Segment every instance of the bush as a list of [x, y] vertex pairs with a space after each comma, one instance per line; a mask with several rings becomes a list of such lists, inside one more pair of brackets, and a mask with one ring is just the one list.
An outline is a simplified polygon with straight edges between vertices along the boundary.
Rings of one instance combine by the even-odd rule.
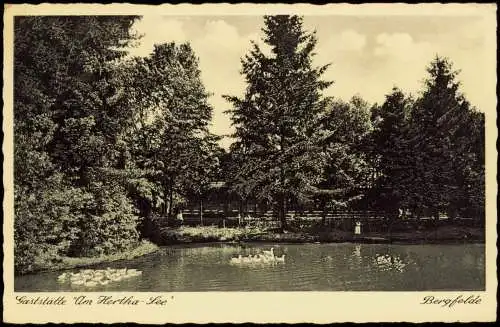
[[59, 256], [67, 255], [70, 248], [78, 239], [79, 227], [79, 222], [84, 219], [84, 211], [91, 204], [92, 196], [80, 189], [66, 185], [61, 175], [57, 174], [47, 179], [46, 183], [36, 188], [24, 188], [16, 185], [15, 192], [15, 206], [14, 233], [15, 245], [14, 249], [15, 271], [20, 274], [32, 271], [40, 260], [48, 261], [57, 260]]
[[136, 214], [136, 210], [131, 201], [127, 196], [124, 188], [115, 184], [106, 184], [99, 182], [91, 183], [90, 190], [94, 197], [94, 202], [87, 216], [79, 224], [80, 229], [78, 242], [74, 244], [72, 254], [76, 256], [92, 256], [107, 255], [119, 251], [125, 251], [138, 242], [139, 236], [137, 229], [139, 220]]
[[22, 274], [61, 262], [61, 257], [74, 256], [101, 256], [127, 250], [138, 243], [139, 237], [137, 230], [138, 219], [131, 201], [127, 198], [125, 189], [115, 184], [92, 183], [88, 188], [80, 188], [74, 187], [65, 182], [62, 175], [56, 174], [46, 180], [44, 184], [36, 187], [22, 187], [17, 184], [15, 189], [14, 250], [15, 273]]

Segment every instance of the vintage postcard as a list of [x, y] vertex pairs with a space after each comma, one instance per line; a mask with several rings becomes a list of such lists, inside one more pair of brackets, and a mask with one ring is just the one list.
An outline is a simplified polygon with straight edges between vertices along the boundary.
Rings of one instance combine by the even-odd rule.
[[4, 146], [4, 320], [11, 323], [82, 322], [190, 323], [456, 322], [480, 322], [496, 320], [497, 129], [496, 124], [496, 4], [481, 4], [233, 5], [44, 4], [40, 5], [4, 5]]

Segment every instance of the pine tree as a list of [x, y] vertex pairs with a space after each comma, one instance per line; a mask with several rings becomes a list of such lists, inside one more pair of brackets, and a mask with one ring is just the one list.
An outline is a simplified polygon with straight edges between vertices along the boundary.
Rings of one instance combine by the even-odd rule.
[[471, 152], [470, 143], [472, 116], [470, 105], [459, 90], [460, 83], [456, 79], [458, 72], [454, 70], [450, 61], [446, 58], [436, 57], [431, 63], [427, 70], [430, 75], [426, 82], [426, 87], [421, 97], [417, 100], [411, 115], [411, 146], [416, 155], [413, 164], [411, 183], [416, 205], [430, 211], [433, 217], [438, 218], [439, 213], [449, 212], [451, 208], [449, 204], [463, 197], [466, 183], [464, 173], [470, 168], [470, 160], [466, 159]]
[[314, 33], [306, 33], [303, 29], [301, 16], [265, 16], [264, 42], [272, 48], [272, 55], [266, 56], [254, 42], [253, 48], [242, 61], [243, 67], [242, 72], [248, 84], [244, 98], [226, 97], [233, 105], [232, 120], [236, 128], [235, 137], [238, 141], [232, 146], [240, 168], [233, 182], [234, 189], [244, 197], [251, 196], [263, 201], [270, 201], [276, 205], [282, 228], [286, 229], [286, 206], [290, 199], [303, 201], [310, 197], [315, 185], [321, 180], [322, 171], [326, 158], [319, 141], [323, 137], [319, 122], [328, 100], [322, 97], [321, 92], [333, 83], [319, 79], [328, 66], [317, 68], [312, 67], [313, 51], [317, 41]]
[[392, 222], [394, 218], [398, 216], [398, 209], [409, 204], [409, 200], [411, 193], [406, 183], [413, 158], [408, 142], [408, 118], [412, 103], [411, 99], [405, 96], [401, 90], [397, 88], [393, 88], [392, 92], [386, 96], [386, 100], [382, 105], [372, 112], [372, 119], [374, 122], [374, 129], [371, 134], [372, 148], [372, 155], [376, 157], [377, 169], [379, 175], [372, 191], [375, 195], [375, 205], [387, 211]]

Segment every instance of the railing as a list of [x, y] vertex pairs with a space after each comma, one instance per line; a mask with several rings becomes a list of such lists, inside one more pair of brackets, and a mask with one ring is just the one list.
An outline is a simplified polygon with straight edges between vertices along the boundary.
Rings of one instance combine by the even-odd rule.
[[[288, 225], [300, 228], [306, 228], [320, 225], [321, 223], [332, 228], [351, 231], [357, 221], [361, 222], [363, 230], [368, 232], [383, 230], [387, 229], [391, 223], [387, 218], [386, 212], [380, 211], [329, 211], [325, 213], [318, 210], [311, 210], [307, 211], [290, 211], [286, 214]], [[214, 210], [204, 209], [201, 216], [199, 210], [182, 210], [182, 222], [176, 219], [166, 220], [166, 217], [158, 217], [171, 225], [204, 226], [233, 227], [254, 226], [269, 228], [279, 228], [281, 224], [275, 212], [271, 211], [262, 212], [248, 211], [240, 218], [238, 210]], [[402, 216], [398, 219], [397, 224], [409, 229], [421, 228], [423, 226], [436, 223], [432, 217], [412, 217]], [[476, 224], [476, 219], [468, 217], [456, 217], [456, 222], [460, 224]], [[445, 215], [440, 215], [438, 223], [445, 223], [449, 218]]]
[[[277, 214], [272, 211], [261, 212], [247, 211], [243, 217], [239, 216], [239, 210], [224, 211], [222, 210], [204, 210], [200, 218], [200, 210], [183, 210], [183, 223], [190, 225], [218, 225], [227, 226], [255, 224], [260, 222], [272, 225], [279, 224]], [[379, 220], [384, 219], [386, 213], [371, 211], [330, 211], [325, 213], [317, 210], [309, 211], [288, 211], [286, 215], [287, 220], [292, 222], [295, 220], [308, 221], [312, 222], [325, 220], [326, 224], [331, 225], [335, 221], [340, 221], [349, 220], [347, 221], [359, 220], [363, 221], [370, 220]]]

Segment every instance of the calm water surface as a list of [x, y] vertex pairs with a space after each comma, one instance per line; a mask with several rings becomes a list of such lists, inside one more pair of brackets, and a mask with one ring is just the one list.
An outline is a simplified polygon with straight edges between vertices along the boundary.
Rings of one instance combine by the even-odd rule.
[[[15, 277], [15, 291], [130, 291], [170, 292], [191, 291], [419, 291], [442, 290], [485, 290], [485, 281], [484, 244], [434, 245], [396, 245], [374, 244], [258, 244], [238, 245], [218, 244], [162, 247], [158, 252], [132, 260], [117, 262], [94, 266], [93, 269], [116, 268], [134, 268], [143, 271], [142, 276], [91, 288], [57, 282], [57, 276], [62, 272], [53, 272]], [[276, 255], [286, 254], [285, 263], [235, 265], [230, 263], [230, 258], [239, 255], [255, 254], [273, 247]]]

